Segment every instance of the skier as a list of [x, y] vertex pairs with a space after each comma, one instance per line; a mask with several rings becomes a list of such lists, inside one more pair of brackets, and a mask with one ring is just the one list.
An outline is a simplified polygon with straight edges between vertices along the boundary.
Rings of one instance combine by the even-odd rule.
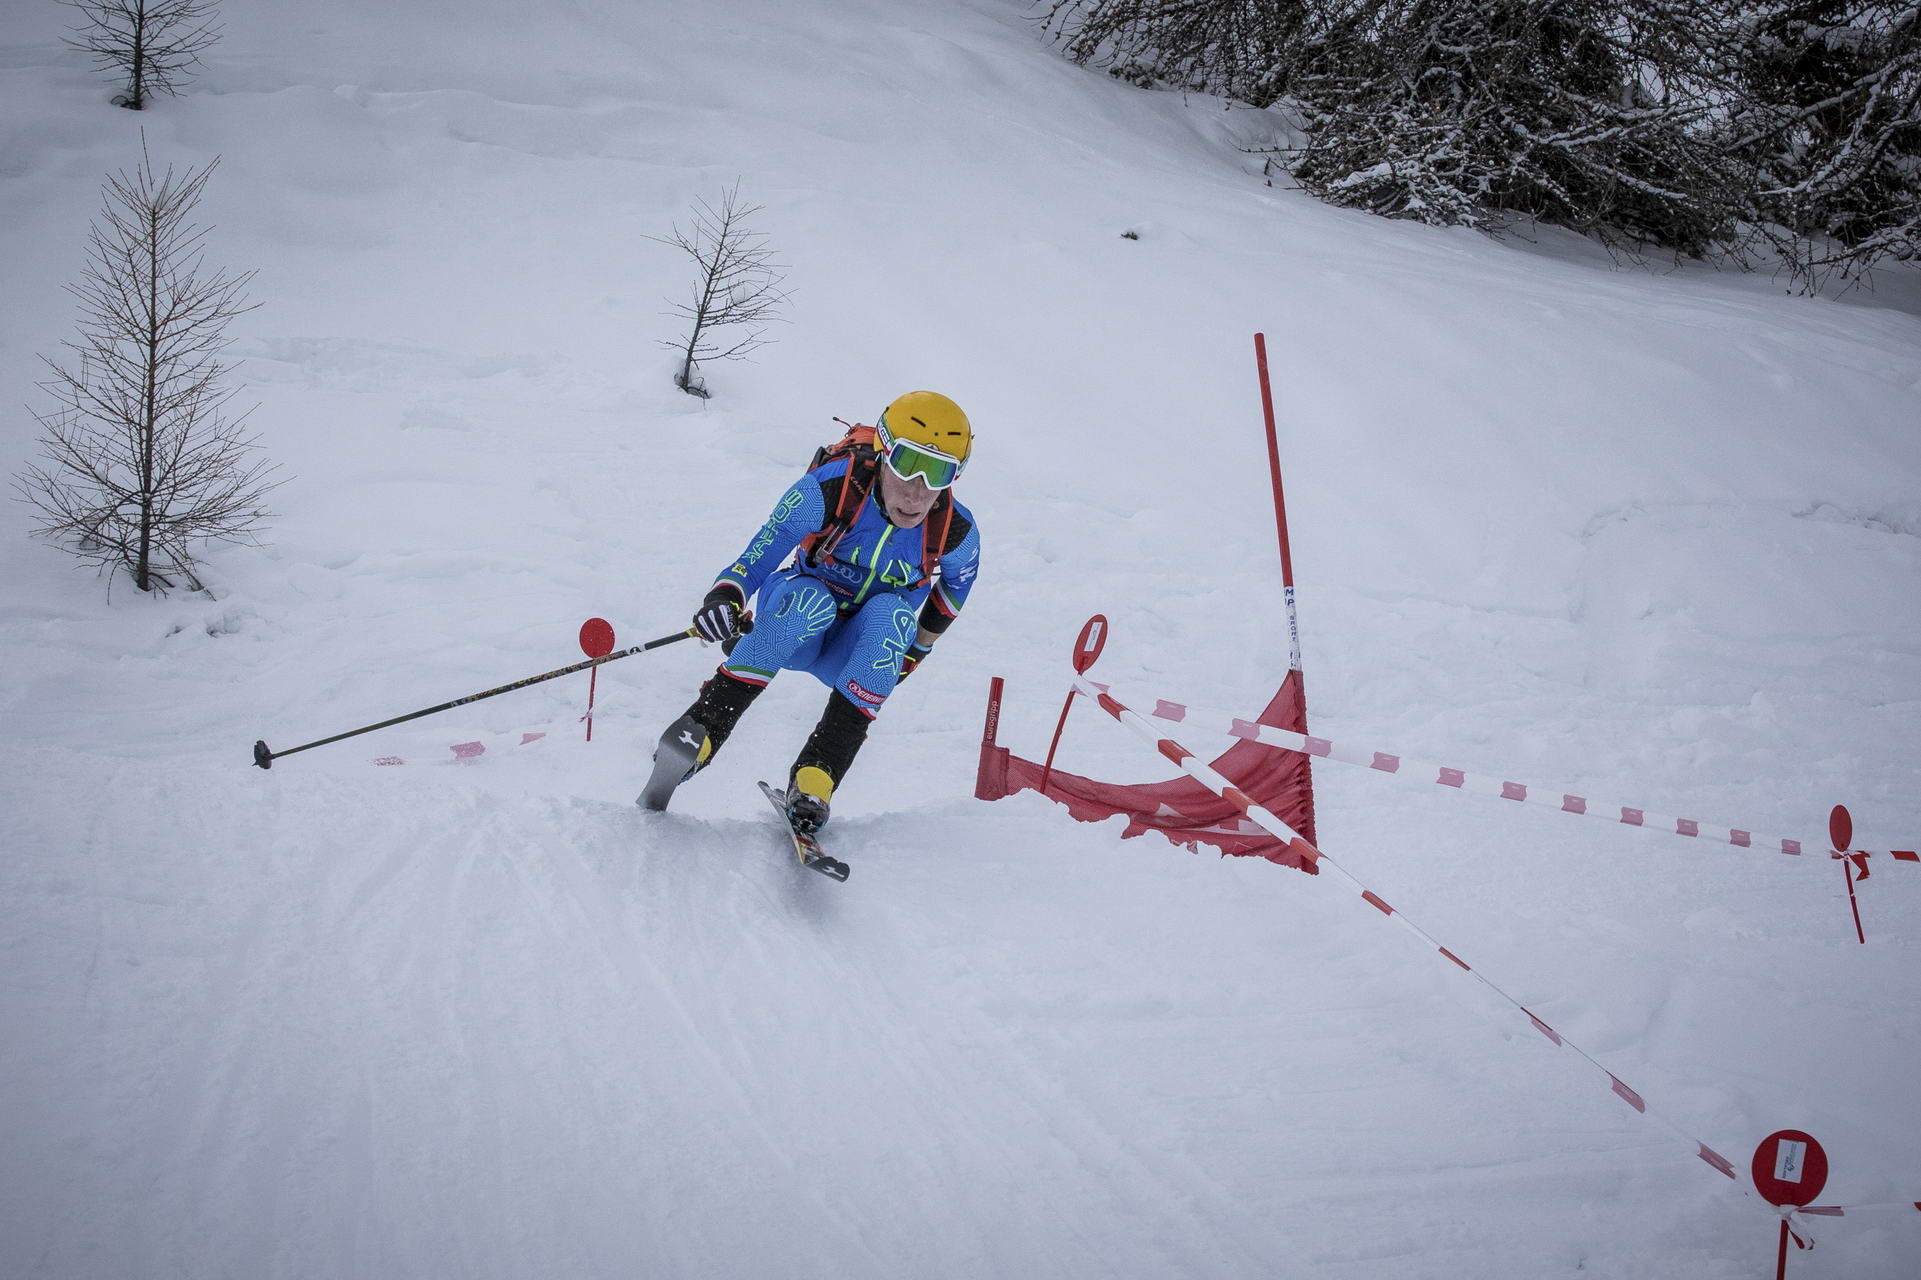
[[[675, 788], [709, 763], [755, 698], [780, 670], [806, 670], [831, 688], [826, 707], [789, 771], [786, 812], [795, 830], [811, 835], [828, 820], [830, 803], [888, 695], [928, 654], [963, 606], [977, 574], [981, 536], [971, 514], [951, 492], [971, 453], [971, 425], [957, 404], [932, 391], [912, 391], [890, 402], [871, 429], [856, 426], [841, 443], [816, 455], [814, 467], [786, 492], [741, 556], [720, 573], [691, 621], [703, 641], [733, 645], [688, 710], [661, 734], [649, 780], [637, 804], [663, 810]], [[752, 621], [743, 629], [742, 614], [758, 595]]]

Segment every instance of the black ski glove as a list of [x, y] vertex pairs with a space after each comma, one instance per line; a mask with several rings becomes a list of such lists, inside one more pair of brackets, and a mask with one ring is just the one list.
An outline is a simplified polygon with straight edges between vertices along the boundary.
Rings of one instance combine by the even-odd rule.
[[736, 637], [740, 632], [742, 605], [737, 592], [727, 586], [716, 586], [707, 593], [692, 620], [692, 628], [704, 642], [723, 643]]

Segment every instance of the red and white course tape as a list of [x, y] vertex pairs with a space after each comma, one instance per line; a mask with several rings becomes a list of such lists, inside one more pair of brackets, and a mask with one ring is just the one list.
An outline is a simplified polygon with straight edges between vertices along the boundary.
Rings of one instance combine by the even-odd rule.
[[[485, 739], [449, 745], [454, 758], [453, 763], [460, 763], [475, 759], [487, 753], [488, 745]], [[547, 737], [545, 732], [524, 731], [517, 734], [507, 734], [495, 735], [494, 741], [496, 748], [503, 745], [513, 747], [524, 746]], [[389, 755], [373, 759], [372, 763], [378, 766], [396, 766], [408, 763], [404, 757]]]
[[[1592, 1056], [1528, 1010], [1522, 1004], [1381, 898], [1266, 808], [1250, 801], [1235, 785], [1174, 740], [1162, 737], [1143, 715], [1116, 701], [1108, 688], [1077, 675], [1075, 686], [1117, 721], [1149, 743], [1163, 756], [1285, 843], [1294, 854], [1331, 873], [1354, 889], [1361, 899], [1479, 983], [1526, 1018], [1534, 1028], [1556, 1046], [1569, 1050], [1606, 1078], [1612, 1093], [1639, 1113], [1655, 1119], [1697, 1147], [1697, 1158], [1739, 1186], [1743, 1182], [1733, 1163], [1664, 1114], [1651, 1109], [1643, 1096], [1611, 1073]], [[1801, 1213], [1836, 1216], [1859, 1209], [1893, 1207], [1921, 1211], [1921, 1202], [1892, 1206], [1872, 1205], [1769, 1209], [1792, 1221]], [[1742, 1185], [1745, 1195], [1765, 1204], [1754, 1186]], [[1803, 1225], [1798, 1234], [1811, 1237]], [[1249, 726], [1270, 733], [1266, 726]]]
[[[1366, 768], [1412, 782], [1444, 786], [1472, 794], [1553, 808], [1565, 813], [1595, 817], [1615, 823], [1738, 847], [1796, 855], [1824, 849], [1822, 844], [1660, 814], [1644, 808], [1596, 800], [1547, 787], [1470, 774], [1465, 771], [1376, 750], [1344, 746], [1325, 739], [1284, 730], [1232, 715], [1156, 699], [1152, 710], [1139, 713], [1147, 717], [1177, 723], [1186, 723], [1286, 750]], [[1921, 855], [1912, 850], [1847, 851], [1848, 856], [1861, 861], [1874, 856], [1886, 856], [1896, 861], [1921, 864]], [[1106, 693], [1112, 686], [1089, 682], [1091, 688]]]

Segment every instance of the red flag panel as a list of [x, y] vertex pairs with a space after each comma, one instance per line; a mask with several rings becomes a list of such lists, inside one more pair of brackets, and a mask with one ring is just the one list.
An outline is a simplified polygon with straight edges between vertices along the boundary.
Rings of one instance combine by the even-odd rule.
[[[1317, 875], [1313, 863], [1247, 818], [1241, 805], [1252, 802], [1268, 809], [1311, 843], [1315, 840], [1309, 756], [1250, 741], [1239, 741], [1210, 764], [1236, 784], [1235, 799], [1223, 799], [1187, 775], [1153, 785], [1108, 783], [1055, 769], [1048, 774], [1045, 795], [1064, 805], [1075, 819], [1092, 822], [1124, 815], [1128, 820], [1124, 838], [1156, 830], [1176, 844], [1193, 850], [1206, 843], [1226, 855], [1259, 857]], [[993, 680], [976, 784], [976, 797], [993, 801], [1029, 789], [1040, 790], [1043, 765], [1020, 757], [996, 743], [1002, 681]], [[1290, 673], [1257, 722], [1299, 733], [1305, 730], [1304, 698], [1297, 673]]]

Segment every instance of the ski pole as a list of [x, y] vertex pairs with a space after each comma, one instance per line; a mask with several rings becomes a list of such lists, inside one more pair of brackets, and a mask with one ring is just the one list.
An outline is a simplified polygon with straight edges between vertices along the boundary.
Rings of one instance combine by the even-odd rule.
[[576, 672], [696, 636], [698, 632], [691, 628], [629, 648], [438, 705], [277, 752], [270, 750], [264, 740], [257, 741], [253, 748], [253, 763], [260, 768], [270, 769], [273, 760], [302, 751], [454, 708]]

